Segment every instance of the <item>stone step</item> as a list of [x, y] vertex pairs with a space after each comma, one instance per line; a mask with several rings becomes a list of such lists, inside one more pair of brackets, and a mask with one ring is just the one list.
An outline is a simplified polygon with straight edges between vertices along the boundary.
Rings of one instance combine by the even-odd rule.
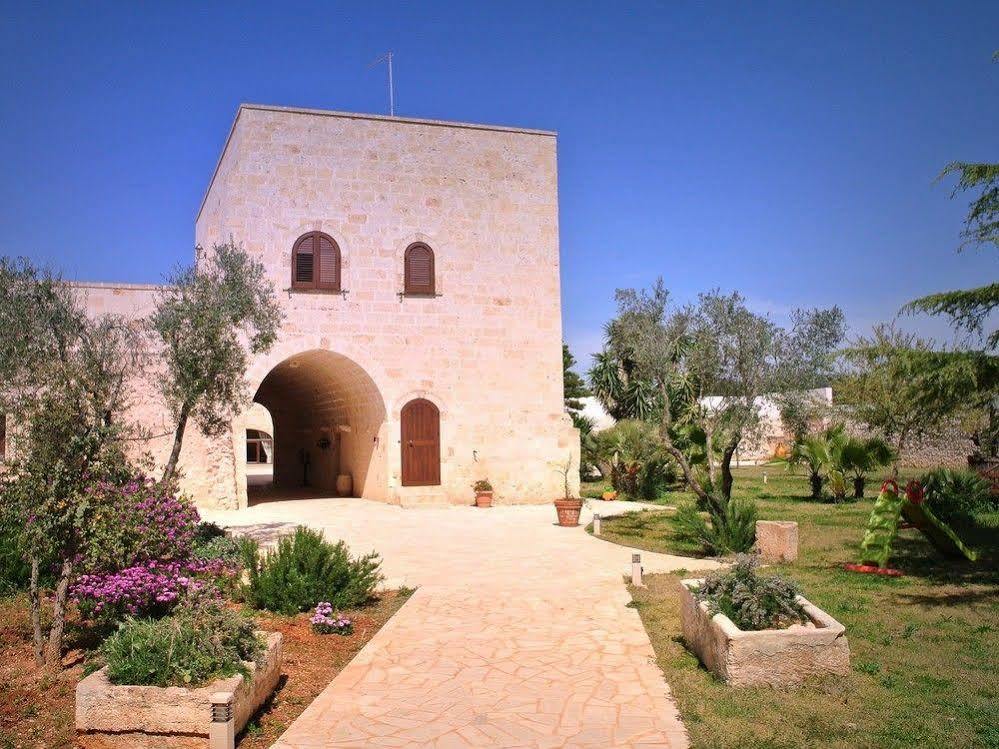
[[442, 492], [428, 492], [416, 494], [408, 493], [398, 495], [399, 503], [403, 508], [422, 507], [446, 507], [450, 504], [446, 495]]

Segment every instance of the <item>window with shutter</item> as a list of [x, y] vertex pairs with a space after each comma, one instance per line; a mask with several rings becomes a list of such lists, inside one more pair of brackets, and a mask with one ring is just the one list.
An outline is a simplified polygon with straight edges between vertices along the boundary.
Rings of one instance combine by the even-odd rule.
[[319, 232], [311, 232], [299, 238], [294, 245], [292, 256], [292, 288], [340, 291], [341, 259], [339, 247], [331, 237]]
[[416, 243], [407, 248], [404, 258], [404, 290], [406, 294], [424, 294], [433, 295], [435, 291], [435, 277], [434, 254], [430, 247], [421, 243]]

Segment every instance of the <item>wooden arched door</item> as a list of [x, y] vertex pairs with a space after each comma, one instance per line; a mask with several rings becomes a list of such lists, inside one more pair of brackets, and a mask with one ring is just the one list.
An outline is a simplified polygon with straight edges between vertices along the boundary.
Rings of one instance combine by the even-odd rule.
[[440, 484], [440, 420], [439, 411], [435, 404], [425, 399], [416, 399], [409, 402], [401, 409], [402, 486], [431, 486]]

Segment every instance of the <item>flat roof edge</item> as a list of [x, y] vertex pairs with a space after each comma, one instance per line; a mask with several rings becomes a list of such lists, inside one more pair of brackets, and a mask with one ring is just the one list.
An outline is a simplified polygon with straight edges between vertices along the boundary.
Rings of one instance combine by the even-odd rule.
[[350, 112], [250, 103], [242, 103], [239, 109], [247, 109], [308, 115], [412, 124], [518, 133], [556, 137], [558, 132], [550, 130], [528, 128], [432, 119], [426, 119]]
[[240, 103], [207, 188], [200, 204], [196, 217], [196, 223], [200, 218], [232, 138], [241, 113], [245, 110], [270, 111], [271, 112], [375, 121], [383, 122], [492, 131], [552, 137], [557, 137], [557, 131], [524, 128], [442, 120], [424, 119], [317, 109], [248, 103]]

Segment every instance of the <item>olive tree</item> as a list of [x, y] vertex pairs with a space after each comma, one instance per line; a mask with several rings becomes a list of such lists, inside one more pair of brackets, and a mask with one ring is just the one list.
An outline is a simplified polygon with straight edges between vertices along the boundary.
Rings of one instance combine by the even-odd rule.
[[[122, 418], [128, 407], [127, 382], [142, 366], [139, 334], [127, 320], [109, 315], [94, 319], [87, 317], [72, 289], [49, 271], [39, 270], [26, 260], [0, 259], [0, 410], [8, 415], [12, 430], [12, 455], [0, 485], [0, 498], [9, 522], [21, 523], [30, 570], [29, 590], [32, 631], [36, 662], [56, 668], [60, 661], [69, 586], [98, 499], [91, 491], [100, 481], [119, 479], [127, 468], [123, 443], [134, 435]], [[53, 570], [54, 577], [48, 615], [43, 616], [43, 587]]]
[[[660, 280], [650, 291], [623, 290], [618, 292], [618, 315], [608, 326], [609, 335], [626, 341], [634, 364], [633, 374], [653, 384], [662, 405], [659, 412], [660, 434], [669, 453], [678, 462], [688, 483], [703, 501], [710, 502], [712, 493], [724, 499], [731, 497], [732, 481], [731, 462], [742, 441], [761, 435], [762, 425], [760, 412], [764, 395], [780, 402], [797, 392], [827, 382], [832, 375], [836, 348], [844, 334], [843, 314], [839, 309], [794, 311], [790, 328], [783, 328], [749, 309], [741, 294], [713, 291], [699, 295], [697, 303], [676, 309], [670, 306], [667, 291]], [[691, 423], [704, 433], [708, 472], [707, 486], [697, 480], [689, 455], [681, 447], [677, 426]]]
[[274, 345], [282, 316], [273, 284], [266, 278], [263, 266], [230, 240], [202, 256], [196, 264], [176, 270], [160, 293], [149, 324], [162, 343], [168, 373], [160, 380], [162, 392], [175, 417], [174, 442], [162, 476], [167, 481], [174, 477], [188, 421], [193, 420], [205, 436], [218, 436], [230, 428], [232, 418], [246, 405], [248, 398], [245, 376], [251, 354], [265, 353]]

